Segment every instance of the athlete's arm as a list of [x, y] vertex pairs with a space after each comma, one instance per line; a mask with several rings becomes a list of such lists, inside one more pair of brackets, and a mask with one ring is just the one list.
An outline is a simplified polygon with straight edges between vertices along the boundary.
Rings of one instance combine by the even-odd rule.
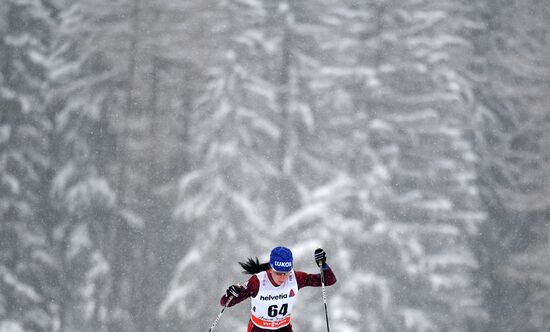
[[[245, 285], [241, 286], [240, 292], [238, 297], [234, 297], [227, 307], [231, 307], [241, 302], [250, 297], [254, 297], [257, 295], [259, 288], [259, 281], [256, 275], [252, 275]], [[223, 307], [227, 303], [228, 299], [227, 295], [225, 295], [220, 299], [220, 303]]]
[[[318, 274], [311, 274], [299, 271], [295, 271], [296, 278], [299, 289], [305, 287], [321, 287], [321, 277], [320, 273]], [[337, 280], [335, 275], [331, 268], [326, 263], [323, 265], [324, 277], [325, 285], [328, 286], [333, 285]]]

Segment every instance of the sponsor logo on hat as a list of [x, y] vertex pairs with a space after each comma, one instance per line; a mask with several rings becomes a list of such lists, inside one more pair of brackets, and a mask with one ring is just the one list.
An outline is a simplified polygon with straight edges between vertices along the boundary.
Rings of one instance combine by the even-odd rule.
[[292, 262], [283, 262], [275, 261], [274, 263], [275, 267], [290, 267], [292, 266]]

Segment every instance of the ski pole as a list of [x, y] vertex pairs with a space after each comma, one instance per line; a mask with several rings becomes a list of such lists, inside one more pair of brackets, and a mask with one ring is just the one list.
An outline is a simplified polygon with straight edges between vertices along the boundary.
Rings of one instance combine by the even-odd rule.
[[213, 331], [215, 327], [220, 319], [224, 311], [232, 300], [233, 298], [233, 296], [230, 296], [224, 307], [222, 308], [220, 313], [219, 313], [217, 317], [208, 331], [209, 332]]
[[326, 318], [327, 332], [330, 332], [329, 323], [328, 313], [327, 304], [327, 300], [325, 284], [324, 279], [324, 273], [323, 269], [322, 264], [319, 264], [321, 280], [322, 292], [324, 305], [325, 313]]

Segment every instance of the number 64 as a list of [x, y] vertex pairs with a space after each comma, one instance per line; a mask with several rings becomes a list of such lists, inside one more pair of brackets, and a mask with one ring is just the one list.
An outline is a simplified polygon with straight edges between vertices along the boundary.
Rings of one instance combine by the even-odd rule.
[[268, 307], [268, 314], [270, 317], [274, 317], [278, 315], [278, 314], [284, 316], [287, 314], [288, 310], [288, 304], [286, 303], [284, 304], [282, 304], [280, 309], [279, 311], [278, 305], [272, 305]]

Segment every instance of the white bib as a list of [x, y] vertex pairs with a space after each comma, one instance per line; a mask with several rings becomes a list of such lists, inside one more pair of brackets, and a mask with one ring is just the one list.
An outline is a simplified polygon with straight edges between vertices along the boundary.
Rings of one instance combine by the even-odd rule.
[[251, 306], [252, 322], [257, 326], [264, 329], [270, 329], [275, 330], [290, 324], [292, 310], [293, 304], [298, 292], [298, 285], [293, 271], [291, 271], [286, 282], [277, 287], [273, 285], [269, 279], [268, 271], [263, 271], [256, 275], [259, 281], [259, 288], [258, 293], [255, 297], [251, 298]]

